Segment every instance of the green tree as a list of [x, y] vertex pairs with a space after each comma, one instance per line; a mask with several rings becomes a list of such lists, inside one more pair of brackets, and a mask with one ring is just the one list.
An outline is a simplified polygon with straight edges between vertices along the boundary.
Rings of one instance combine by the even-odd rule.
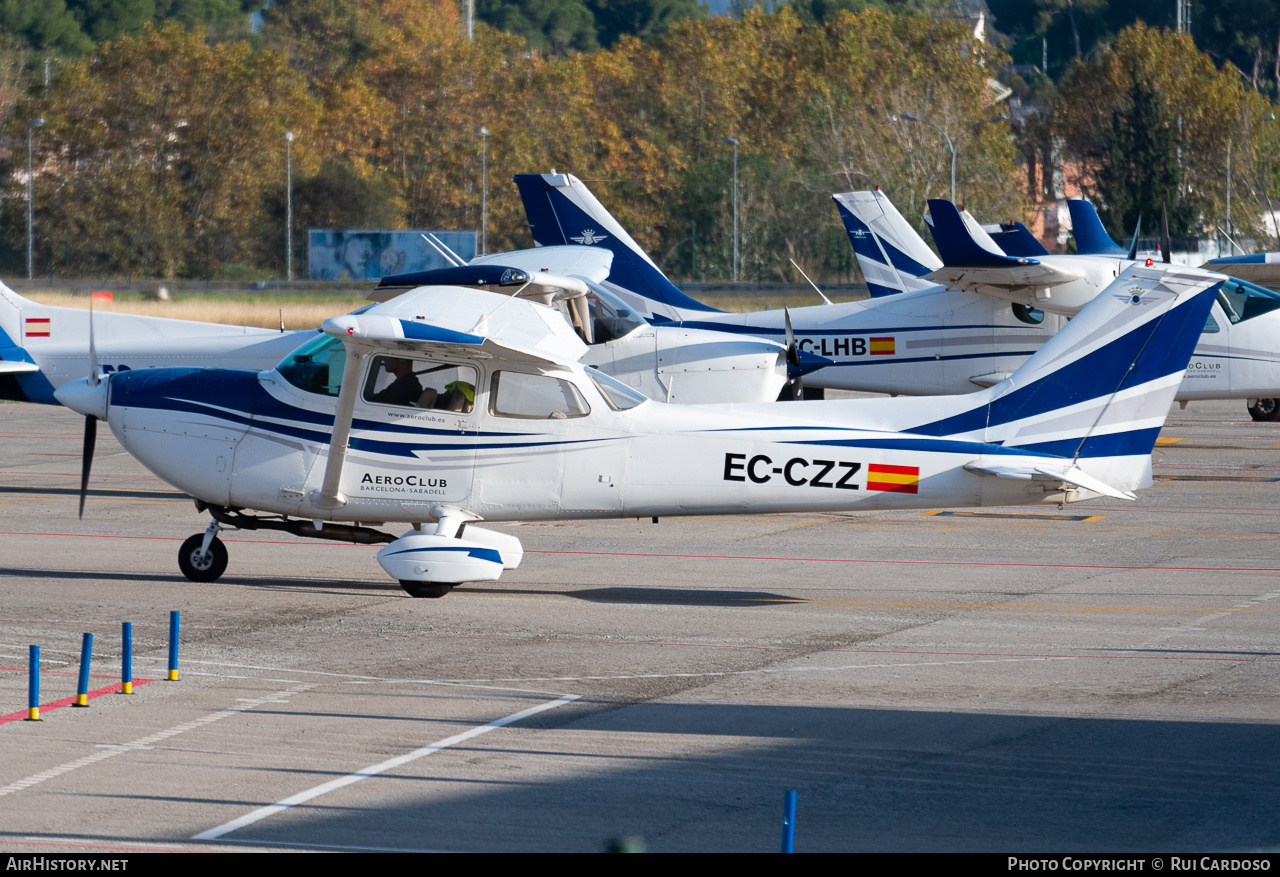
[[593, 12], [599, 42], [603, 45], [612, 47], [622, 36], [633, 36], [646, 40], [662, 35], [676, 22], [691, 19], [706, 19], [708, 7], [700, 0], [586, 0], [588, 8]]
[[1182, 187], [1178, 156], [1179, 139], [1176, 127], [1168, 117], [1164, 103], [1149, 82], [1135, 80], [1123, 105], [1114, 109], [1097, 173], [1095, 190], [1100, 198], [1099, 215], [1113, 238], [1122, 240], [1132, 233], [1140, 217], [1146, 216], [1150, 230], [1166, 208], [1171, 234], [1182, 237], [1191, 235], [1196, 218], [1195, 208], [1180, 197]]
[[65, 0], [0, 0], [0, 30], [36, 50], [52, 50], [69, 54], [80, 54], [91, 49], [93, 42], [83, 31], [77, 18], [67, 7]]
[[476, 17], [496, 28], [522, 37], [529, 47], [560, 53], [570, 50], [581, 51], [596, 51], [599, 47], [596, 32], [596, 21], [590, 9], [580, 0], [477, 0], [475, 8]]
[[[1122, 163], [1114, 148], [1165, 148], [1133, 133], [1135, 101], [1141, 99], [1139, 124], [1150, 126], [1160, 120], [1163, 140], [1179, 148], [1177, 197], [1168, 206], [1171, 223], [1177, 215], [1180, 223], [1210, 229], [1225, 220], [1228, 143], [1240, 150], [1242, 125], [1249, 117], [1244, 89], [1236, 72], [1215, 69], [1210, 57], [1195, 48], [1190, 35], [1156, 30], [1139, 23], [1119, 32], [1112, 47], [1092, 60], [1076, 65], [1061, 85], [1053, 122], [1068, 159], [1066, 176], [1086, 193], [1105, 200], [1099, 184], [1104, 168], [1117, 174], [1110, 197], [1126, 198], [1119, 189]], [[1257, 217], [1257, 205], [1233, 204], [1232, 219]], [[1118, 211], [1132, 222], [1128, 206]], [[1100, 210], [1113, 214], [1108, 204], [1099, 203]], [[1159, 208], [1146, 203], [1142, 209], [1147, 212]]]

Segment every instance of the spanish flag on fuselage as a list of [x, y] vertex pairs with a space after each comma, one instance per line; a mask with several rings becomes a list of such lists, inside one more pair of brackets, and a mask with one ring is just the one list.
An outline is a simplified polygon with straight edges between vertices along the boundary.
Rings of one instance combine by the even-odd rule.
[[896, 351], [895, 348], [895, 336], [869, 337], [869, 351], [870, 355], [894, 355]]
[[873, 490], [916, 494], [918, 491], [919, 467], [878, 464], [872, 464], [868, 466], [867, 483], [867, 490]]

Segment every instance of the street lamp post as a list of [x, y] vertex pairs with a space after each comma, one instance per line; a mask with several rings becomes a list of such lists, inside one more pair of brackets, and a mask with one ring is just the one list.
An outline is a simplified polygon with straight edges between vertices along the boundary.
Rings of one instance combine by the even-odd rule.
[[27, 237], [26, 259], [27, 279], [33, 279], [33, 167], [32, 160], [33, 138], [33, 128], [43, 126], [44, 122], [43, 116], [27, 121], [27, 196], [26, 215]]
[[488, 128], [483, 126], [478, 129], [482, 139], [482, 217], [481, 240], [481, 254], [487, 254], [487, 140]]
[[286, 253], [286, 282], [291, 283], [293, 278], [292, 265], [292, 239], [293, 223], [292, 190], [291, 145], [294, 138], [292, 130], [285, 133], [286, 149], [287, 182]]
[[725, 137], [723, 142], [733, 146], [733, 186], [732, 193], [733, 215], [733, 250], [732, 279], [735, 284], [738, 280], [739, 254], [739, 212], [738, 189], [738, 151], [739, 139], [731, 137]]
[[1007, 118], [1005, 114], [1000, 114], [989, 119], [980, 121], [970, 126], [954, 143], [945, 130], [933, 123], [908, 113], [903, 113], [901, 118], [908, 121], [926, 124], [938, 131], [944, 138], [951, 152], [950, 179], [950, 200], [956, 204], [956, 166], [959, 141], [982, 125], [1002, 121]]

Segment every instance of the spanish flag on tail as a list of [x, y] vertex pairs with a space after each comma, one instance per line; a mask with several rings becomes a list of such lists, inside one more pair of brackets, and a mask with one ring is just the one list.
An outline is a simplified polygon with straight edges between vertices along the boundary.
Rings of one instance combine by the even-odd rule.
[[867, 490], [907, 493], [914, 494], [918, 493], [919, 467], [872, 464], [868, 467], [867, 482]]

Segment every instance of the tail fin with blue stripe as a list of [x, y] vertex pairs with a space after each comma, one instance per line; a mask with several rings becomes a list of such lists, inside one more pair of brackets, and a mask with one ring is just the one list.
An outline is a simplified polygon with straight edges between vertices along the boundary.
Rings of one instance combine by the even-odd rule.
[[687, 296], [673, 284], [580, 180], [569, 174], [518, 174], [514, 179], [519, 191], [534, 240], [538, 246], [575, 245], [597, 246], [610, 250], [614, 255], [608, 281], [621, 289], [674, 308], [710, 312], [718, 311]]
[[875, 190], [836, 194], [831, 197], [835, 202], [871, 295], [875, 297], [933, 287], [935, 283], [923, 278], [932, 271], [942, 267], [942, 263], [878, 186]]
[[1006, 457], [989, 472], [979, 460], [970, 468], [992, 475], [1043, 479], [1034, 472], [1058, 474], [1066, 462], [1122, 492], [1150, 485], [1150, 455], [1173, 401], [1218, 289], [1226, 277], [1203, 270], [1163, 265], [1148, 267], [1138, 264], [1127, 269], [1008, 379], [980, 393], [959, 411], [910, 427], [907, 431], [959, 440], [993, 443], [1020, 454], [1012, 465]]

